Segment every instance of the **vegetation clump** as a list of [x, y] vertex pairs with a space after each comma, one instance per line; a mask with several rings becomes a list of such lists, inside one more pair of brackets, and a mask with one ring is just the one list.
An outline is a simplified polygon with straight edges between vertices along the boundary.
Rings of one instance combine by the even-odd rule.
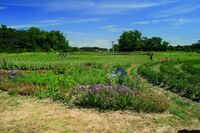
[[160, 64], [159, 71], [156, 71], [152, 69], [155, 65], [160, 63], [161, 62], [158, 62], [148, 63], [140, 66], [138, 70], [138, 73], [143, 76], [152, 83], [156, 85], [159, 85], [164, 86], [168, 89], [179, 94], [180, 95], [188, 98], [195, 101], [200, 101], [200, 85], [199, 83], [200, 75], [196, 74], [190, 74], [186, 71], [188, 71], [191, 73], [192, 73], [197, 70], [191, 67], [190, 69], [185, 65], [181, 68], [183, 68], [183, 71], [180, 67], [179, 69], [175, 67], [175, 65], [183, 63], [184, 64], [188, 62], [186, 61], [181, 62], [177, 61], [167, 61], [163, 62], [163, 60], [161, 64]]
[[136, 89], [132, 89], [129, 87], [122, 85], [104, 85], [98, 84], [96, 85], [80, 86], [79, 89], [80, 90], [78, 98], [76, 102], [77, 105], [84, 107], [93, 107], [105, 110], [111, 109], [112, 110], [118, 110], [118, 109], [122, 110], [126, 109], [130, 110], [146, 112], [163, 112], [168, 108], [168, 104], [167, 100], [158, 95], [153, 94], [153, 95], [148, 92], [141, 92]]
[[40, 29], [36, 27], [32, 27], [27, 30], [18, 30], [11, 28], [6, 27], [8, 26], [3, 25], [1, 26], [0, 27], [0, 52], [44, 52], [59, 51], [61, 50], [65, 52], [69, 49], [69, 42], [60, 31], [52, 31], [48, 32]]

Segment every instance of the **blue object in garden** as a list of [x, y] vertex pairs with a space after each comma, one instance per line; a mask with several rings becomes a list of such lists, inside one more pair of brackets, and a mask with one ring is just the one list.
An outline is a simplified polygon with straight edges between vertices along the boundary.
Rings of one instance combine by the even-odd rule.
[[12, 75], [8, 77], [10, 78], [8, 79], [12, 79], [11, 80], [15, 78], [16, 77]]
[[115, 72], [117, 75], [118, 73], [120, 77], [123, 77], [128, 74], [128, 72], [122, 68], [117, 68]]

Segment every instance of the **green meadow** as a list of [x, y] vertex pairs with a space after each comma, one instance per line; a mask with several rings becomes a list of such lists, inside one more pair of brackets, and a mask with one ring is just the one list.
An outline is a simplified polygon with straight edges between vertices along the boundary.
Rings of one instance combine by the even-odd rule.
[[[199, 53], [193, 52], [154, 52], [152, 61], [147, 52], [118, 53], [106, 52], [83, 52], [67, 53], [65, 57], [61, 57], [58, 53], [51, 53], [20, 53], [14, 54], [0, 53], [0, 95], [1, 109], [0, 118], [0, 130], [4, 132], [11, 131], [16, 132], [33, 131], [31, 132], [53, 131], [58, 128], [62, 131], [72, 131], [79, 132], [83, 129], [84, 125], [89, 126], [86, 121], [95, 114], [101, 120], [94, 127], [94, 131], [100, 132], [105, 130], [106, 126], [103, 124], [101, 128], [101, 123], [105, 123], [111, 119], [113, 114], [118, 115], [121, 122], [128, 122], [128, 125], [119, 125], [115, 129], [116, 123], [108, 124], [108, 132], [130, 132], [139, 131], [149, 125], [149, 131], [155, 132], [158, 129], [166, 130], [170, 129], [172, 132], [186, 128], [193, 129], [200, 129], [200, 85], [199, 81], [200, 77], [200, 57]], [[24, 111], [30, 115], [26, 117], [18, 124], [16, 118], [12, 118], [4, 117], [4, 114], [10, 115], [11, 111], [16, 112], [25, 107], [24, 103], [28, 103], [33, 100], [33, 106], [37, 106], [36, 112], [40, 109], [48, 112], [53, 108], [58, 111], [74, 111], [78, 113], [85, 113], [85, 119], [80, 122], [81, 126], [77, 128], [76, 121], [78, 121], [75, 117], [71, 124], [69, 119], [68, 121], [58, 115], [54, 117], [59, 117], [59, 121], [52, 124], [52, 129], [48, 118], [41, 116], [44, 120], [40, 123], [36, 123], [35, 116], [31, 117], [29, 108], [31, 108], [29, 104]], [[124, 120], [120, 117], [130, 115], [130, 117]], [[72, 128], [62, 126], [68, 123]], [[141, 117], [141, 119], [132, 118], [133, 116], [137, 117]], [[45, 105], [49, 110], [44, 109]], [[55, 125], [61, 122], [59, 126]], [[90, 130], [85, 129], [86, 132]], [[65, 115], [69, 115], [67, 112]], [[95, 121], [93, 118], [91, 121]], [[43, 101], [48, 100], [48, 102]]]

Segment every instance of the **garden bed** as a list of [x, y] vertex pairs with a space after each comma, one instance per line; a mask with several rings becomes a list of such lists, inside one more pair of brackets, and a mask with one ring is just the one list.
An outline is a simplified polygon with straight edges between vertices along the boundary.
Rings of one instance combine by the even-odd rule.
[[7, 82], [3, 82], [5, 83], [1, 83], [0, 86], [0, 90], [5, 91], [11, 94], [15, 94], [16, 93], [22, 95], [29, 95], [33, 94], [37, 91], [42, 91], [46, 90], [46, 87], [42, 86], [37, 86], [31, 83], [17, 83]]
[[168, 101], [163, 97], [149, 91], [140, 91], [137, 89], [133, 89], [127, 86], [123, 85], [106, 85], [98, 84], [96, 85], [83, 85], [79, 87], [79, 91], [78, 96], [75, 103], [79, 106], [84, 107], [92, 107], [105, 110], [111, 109], [112, 110], [123, 110], [125, 109], [132, 110], [140, 112], [140, 111], [145, 112], [164, 112], [168, 107]]

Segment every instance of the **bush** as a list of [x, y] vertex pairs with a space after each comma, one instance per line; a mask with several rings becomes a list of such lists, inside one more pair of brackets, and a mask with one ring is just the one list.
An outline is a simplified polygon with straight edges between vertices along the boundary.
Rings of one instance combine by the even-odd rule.
[[134, 102], [134, 109], [138, 111], [151, 112], [163, 112], [168, 109], [169, 105], [169, 104], [166, 98], [163, 97], [152, 92], [148, 91], [144, 91], [138, 95], [136, 95]]
[[149, 64], [145, 64], [139, 67], [138, 72], [139, 74], [147, 78], [147, 80], [148, 80], [152, 83], [156, 85], [160, 85], [163, 81], [165, 77], [160, 73], [153, 70], [152, 69], [151, 67], [155, 65], [156, 65], [156, 63], [152, 64], [151, 63]]
[[115, 86], [109, 85], [95, 85], [91, 86], [81, 86], [80, 89], [79, 94], [75, 101], [76, 105], [83, 107], [94, 107], [99, 109], [108, 110], [108, 109], [113, 110], [122, 110], [126, 109], [133, 110], [140, 112], [140, 111], [147, 112], [163, 112], [168, 108], [168, 104], [166, 100], [160, 96], [154, 94], [142, 92], [142, 93], [137, 90], [134, 90], [126, 86], [120, 85]]

